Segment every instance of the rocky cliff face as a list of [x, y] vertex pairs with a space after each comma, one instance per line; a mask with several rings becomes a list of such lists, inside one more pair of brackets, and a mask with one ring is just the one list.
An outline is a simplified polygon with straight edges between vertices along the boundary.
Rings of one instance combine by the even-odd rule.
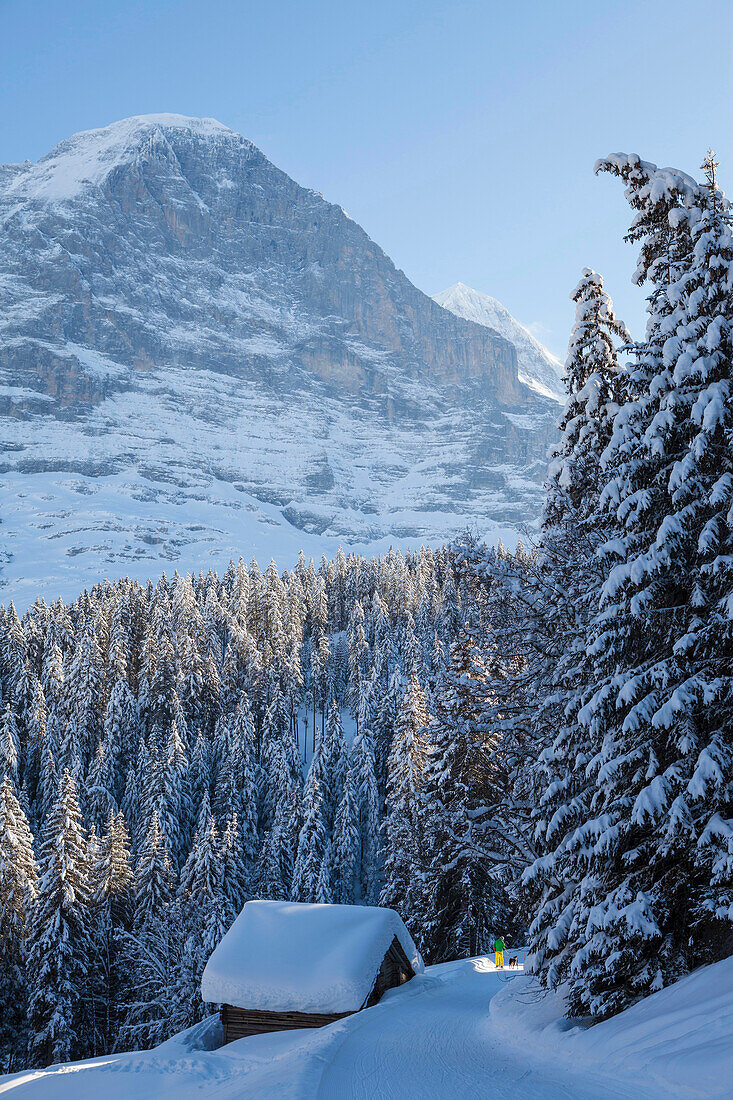
[[545, 454], [557, 408], [519, 381], [515, 346], [494, 331], [456, 316], [417, 290], [344, 211], [286, 177], [246, 139], [213, 121], [149, 115], [73, 136], [37, 163], [0, 168], [0, 407], [3, 447], [2, 470], [10, 490], [0, 533], [7, 595], [32, 598], [41, 586], [51, 595], [107, 574], [205, 566], [233, 554], [286, 555], [344, 545], [364, 547], [442, 539], [463, 525], [511, 527], [536, 515]]

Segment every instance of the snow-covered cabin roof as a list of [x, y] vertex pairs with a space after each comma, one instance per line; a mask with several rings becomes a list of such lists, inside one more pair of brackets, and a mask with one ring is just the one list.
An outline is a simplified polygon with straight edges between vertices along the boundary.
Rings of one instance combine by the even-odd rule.
[[416, 974], [425, 969], [420, 955], [400, 916], [392, 909], [346, 905], [312, 904], [277, 901], [249, 901], [212, 954], [202, 977], [202, 995], [205, 1002], [224, 1003], [241, 1008], [275, 1012], [294, 1011], [321, 1013], [358, 1011], [369, 995], [382, 962], [395, 936]]

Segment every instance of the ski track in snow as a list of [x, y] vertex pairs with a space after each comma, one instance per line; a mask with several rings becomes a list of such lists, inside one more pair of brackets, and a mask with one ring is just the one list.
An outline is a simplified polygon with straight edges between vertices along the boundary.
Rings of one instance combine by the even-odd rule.
[[563, 1064], [524, 1045], [508, 1042], [488, 1011], [491, 999], [519, 976], [496, 970], [490, 960], [481, 958], [433, 966], [402, 988], [389, 991], [378, 1005], [323, 1029], [251, 1036], [214, 1051], [191, 1049], [209, 1025], [203, 1024], [149, 1052], [105, 1056], [94, 1060], [22, 1073], [0, 1080], [0, 1093], [16, 1100], [121, 1100], [197, 1100], [203, 1096], [217, 1100], [265, 1100], [429, 1100], [434, 1097], [449, 1100], [519, 1100], [657, 1100], [666, 1094], [633, 1081], [631, 1066], [628, 1081]]
[[[512, 979], [506, 971], [498, 973], [487, 959], [432, 966], [423, 978], [413, 980], [408, 987], [384, 998], [374, 1011], [358, 1016], [326, 1066], [316, 1094], [317, 1100], [373, 1100], [423, 1100], [427, 1097], [459, 1097], [463, 1099], [532, 1097], [543, 1100], [576, 1097], [585, 1100], [653, 1096], [634, 1085], [623, 1087], [605, 1077], [578, 1073], [577, 1078], [540, 1059], [517, 1052], [497, 1037], [488, 1014], [488, 1001]], [[386, 1012], [395, 1017], [394, 1021], [384, 1017]]]

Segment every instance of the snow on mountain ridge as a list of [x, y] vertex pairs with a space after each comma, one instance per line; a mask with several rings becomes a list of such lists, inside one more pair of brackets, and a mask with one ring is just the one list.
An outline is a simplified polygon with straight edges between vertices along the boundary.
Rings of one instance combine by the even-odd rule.
[[459, 282], [432, 297], [435, 301], [458, 316], [493, 329], [513, 344], [517, 351], [519, 374], [520, 380], [542, 395], [564, 402], [565, 392], [562, 380], [563, 364], [534, 337], [525, 326], [521, 325], [497, 299]]
[[132, 153], [139, 151], [142, 137], [158, 132], [163, 135], [167, 129], [184, 130], [202, 137], [217, 135], [227, 135], [245, 145], [255, 148], [248, 140], [214, 119], [198, 119], [175, 114], [150, 114], [127, 118], [103, 127], [77, 133], [59, 143], [35, 164], [18, 166], [19, 172], [7, 189], [7, 195], [50, 202], [67, 200], [77, 197], [85, 185], [98, 186], [115, 167], [126, 162]]

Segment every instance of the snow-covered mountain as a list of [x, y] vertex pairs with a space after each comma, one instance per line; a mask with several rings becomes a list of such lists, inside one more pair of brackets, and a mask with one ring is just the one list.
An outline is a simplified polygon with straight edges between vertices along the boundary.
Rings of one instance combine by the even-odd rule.
[[458, 316], [483, 325], [497, 332], [515, 346], [517, 356], [519, 380], [542, 395], [564, 401], [565, 393], [562, 377], [563, 364], [550, 352], [494, 298], [458, 282], [445, 290], [433, 296], [435, 301]]
[[515, 344], [497, 332], [455, 316], [421, 293], [342, 209], [292, 181], [245, 138], [213, 120], [156, 115], [129, 119], [68, 138], [38, 162], [0, 167], [0, 403], [4, 497], [1, 532], [3, 599], [67, 594], [106, 575], [148, 576], [164, 569], [196, 569], [254, 553], [288, 564], [301, 547], [308, 553], [436, 542], [469, 525], [505, 537], [538, 514], [547, 445], [553, 437], [557, 406], [519, 379]]

